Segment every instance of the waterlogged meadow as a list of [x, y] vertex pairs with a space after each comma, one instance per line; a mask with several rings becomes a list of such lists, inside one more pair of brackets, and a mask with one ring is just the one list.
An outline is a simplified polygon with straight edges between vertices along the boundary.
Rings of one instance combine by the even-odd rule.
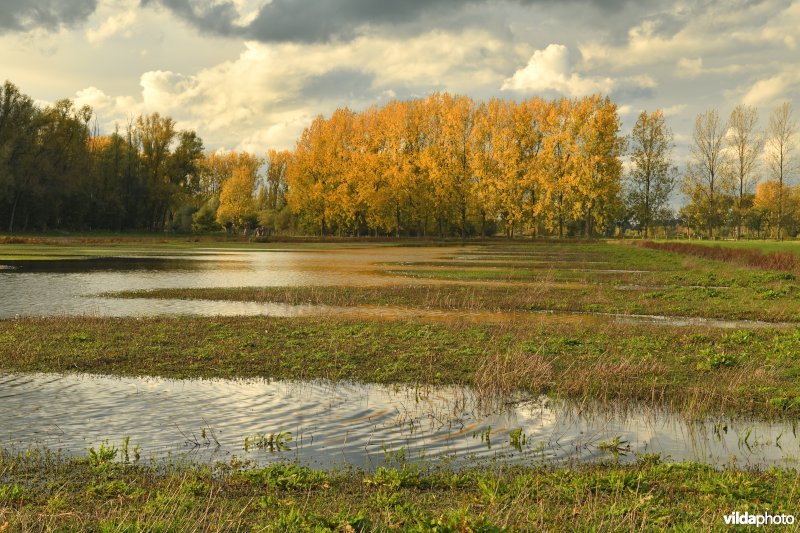
[[0, 524], [15, 529], [212, 529], [469, 530], [574, 528], [719, 527], [730, 511], [796, 512], [800, 485], [797, 422], [800, 411], [800, 274], [787, 259], [778, 265], [757, 258], [773, 251], [794, 255], [792, 242], [748, 254], [697, 251], [696, 247], [641, 247], [622, 242], [498, 241], [455, 243], [318, 243], [112, 242], [13, 243], [0, 245], [0, 461]]

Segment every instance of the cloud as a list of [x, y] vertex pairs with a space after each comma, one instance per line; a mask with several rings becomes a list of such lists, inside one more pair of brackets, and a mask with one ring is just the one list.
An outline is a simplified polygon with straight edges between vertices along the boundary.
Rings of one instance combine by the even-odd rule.
[[676, 104], [663, 108], [662, 111], [665, 117], [669, 117], [679, 115], [685, 111], [687, 107], [687, 104]]
[[[728, 67], [727, 63], [733, 54], [745, 54], [776, 43], [791, 49], [795, 42], [785, 37], [793, 35], [800, 20], [800, 7], [792, 0], [712, 0], [692, 4], [680, 2], [674, 3], [661, 12], [651, 15], [629, 29], [625, 40], [620, 44], [611, 44], [606, 40], [594, 40], [581, 43], [580, 49], [585, 65], [621, 70], [629, 68], [667, 63], [677, 63], [685, 78], [709, 72], [718, 73], [735, 72], [738, 67]], [[703, 61], [698, 54], [707, 59], [714, 54], [725, 64], [712, 70], [702, 70]]]
[[[631, 0], [569, 0], [563, 3], [556, 0], [407, 0], [400, 2], [381, 2], [373, 0], [136, 0], [137, 10], [151, 6], [163, 7], [201, 33], [246, 40], [275, 43], [280, 42], [313, 43], [349, 40], [377, 28], [384, 32], [401, 30], [406, 34], [420, 34], [435, 28], [452, 28], [451, 23], [470, 8], [477, 7], [494, 11], [516, 6], [538, 10], [545, 8], [557, 8], [563, 4], [593, 7], [592, 13], [619, 13]], [[25, 31], [39, 27], [50, 31], [84, 22], [96, 9], [98, 0], [4, 0], [0, 7], [0, 31]], [[126, 24], [137, 11], [131, 11], [126, 14], [116, 16], [115, 20], [107, 19], [102, 26], [91, 30], [90, 42], [98, 42], [114, 33], [114, 29]], [[484, 20], [476, 19], [474, 25], [481, 28]], [[106, 4], [112, 0], [99, 0]]]
[[703, 61], [701, 57], [698, 57], [693, 59], [684, 57], [679, 60], [677, 64], [676, 75], [683, 78], [694, 78], [700, 75], [703, 70]]
[[797, 65], [794, 65], [790, 68], [775, 76], [757, 81], [750, 88], [741, 98], [741, 102], [746, 105], [757, 106], [761, 104], [771, 104], [776, 102], [788, 94], [791, 87], [795, 92], [800, 87], [800, 72]]
[[248, 148], [289, 147], [317, 114], [328, 114], [337, 107], [347, 106], [362, 109], [397, 96], [403, 98], [441, 90], [475, 95], [480, 89], [495, 90], [513, 64], [503, 58], [512, 56], [509, 47], [482, 30], [466, 30], [455, 33], [433, 31], [408, 39], [395, 39], [385, 36], [361, 36], [348, 43], [330, 44], [267, 43], [247, 42], [239, 57], [192, 73], [182, 73], [169, 70], [150, 70], [140, 76], [140, 93], [133, 96], [112, 97], [94, 86], [84, 89], [75, 96], [79, 103], [93, 105], [105, 130], [112, 130], [114, 122], [126, 123], [129, 116], [156, 111], [175, 118], [180, 128], [196, 129], [209, 146], [244, 147]]
[[[191, 0], [142, 0], [142, 5], [161, 5], [202, 32], [265, 42], [287, 42], [312, 43], [354, 39], [370, 27], [396, 27], [416, 23], [416, 32], [425, 31], [441, 26], [456, 13], [471, 5], [490, 6], [497, 3], [491, 0], [407, 0], [395, 2], [381, 2], [373, 0]], [[589, 3], [601, 10], [616, 12], [629, 0], [595, 0]], [[557, 0], [509, 0], [499, 3], [529, 6], [558, 5]]]
[[569, 56], [569, 51], [566, 46], [559, 44], [550, 44], [545, 49], [535, 51], [525, 67], [516, 71], [512, 77], [506, 79], [503, 83], [501, 89], [525, 92], [555, 92], [573, 97], [583, 96], [596, 93], [609, 94], [625, 87], [647, 89], [655, 86], [655, 81], [645, 76], [630, 77], [621, 79], [614, 79], [609, 77], [583, 76], [575, 72]]
[[86, 34], [87, 40], [93, 44], [97, 44], [115, 35], [122, 33], [133, 25], [137, 19], [137, 11], [130, 9], [110, 16], [102, 23], [97, 27], [87, 29]]
[[1, 0], [0, 5], [0, 33], [11, 31], [28, 31], [36, 29], [44, 29], [50, 31], [57, 31], [62, 28], [72, 26], [83, 21], [94, 12], [97, 6], [97, 0]]

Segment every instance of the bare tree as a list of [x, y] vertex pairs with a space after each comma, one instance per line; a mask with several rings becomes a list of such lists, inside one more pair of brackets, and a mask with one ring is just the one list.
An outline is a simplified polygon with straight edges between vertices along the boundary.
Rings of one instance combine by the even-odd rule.
[[728, 143], [733, 161], [733, 170], [735, 181], [735, 214], [737, 238], [741, 238], [741, 231], [742, 221], [745, 217], [747, 198], [751, 193], [758, 178], [754, 171], [763, 143], [761, 135], [755, 130], [758, 120], [758, 113], [756, 109], [740, 103], [731, 113], [729, 121]]
[[797, 146], [794, 138], [797, 132], [797, 123], [792, 120], [792, 108], [790, 102], [783, 102], [774, 109], [770, 117], [766, 145], [765, 158], [771, 177], [778, 182], [778, 239], [782, 239], [782, 232], [784, 212], [784, 186], [791, 177], [800, 170], [800, 161], [796, 152]]
[[730, 168], [723, 149], [727, 126], [722, 123], [716, 110], [710, 110], [697, 116], [693, 136], [693, 144], [690, 150], [690, 160], [687, 167], [683, 190], [689, 196], [702, 218], [710, 237], [713, 237], [714, 229], [721, 223], [723, 199], [730, 187]]
[[642, 227], [646, 239], [654, 218], [665, 205], [675, 185], [677, 169], [672, 163], [673, 133], [666, 123], [662, 112], [658, 110], [649, 114], [645, 111], [642, 111], [630, 135], [629, 142], [632, 167], [628, 175], [626, 201], [628, 207]]

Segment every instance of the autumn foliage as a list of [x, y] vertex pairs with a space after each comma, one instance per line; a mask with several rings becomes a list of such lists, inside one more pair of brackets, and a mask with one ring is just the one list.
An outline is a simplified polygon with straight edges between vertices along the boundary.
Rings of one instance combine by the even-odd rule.
[[323, 234], [444, 235], [484, 234], [499, 229], [510, 236], [522, 230], [532, 233], [544, 231], [562, 236], [569, 230], [591, 235], [608, 228], [620, 208], [622, 138], [616, 104], [598, 95], [575, 100], [534, 98], [520, 102], [494, 99], [482, 104], [464, 96], [437, 93], [420, 100], [391, 102], [382, 108], [372, 107], [361, 113], [339, 108], [329, 118], [319, 117], [302, 133], [286, 169], [288, 206], [299, 216], [306, 231]]

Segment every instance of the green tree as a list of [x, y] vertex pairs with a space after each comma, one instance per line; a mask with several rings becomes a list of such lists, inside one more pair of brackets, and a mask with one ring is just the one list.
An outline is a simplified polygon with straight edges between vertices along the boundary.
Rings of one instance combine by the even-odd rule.
[[644, 237], [647, 238], [656, 213], [666, 205], [677, 180], [677, 168], [672, 162], [673, 133], [666, 123], [663, 113], [659, 110], [651, 113], [641, 111], [629, 138], [629, 144], [631, 167], [627, 177], [626, 205], [644, 232]]

